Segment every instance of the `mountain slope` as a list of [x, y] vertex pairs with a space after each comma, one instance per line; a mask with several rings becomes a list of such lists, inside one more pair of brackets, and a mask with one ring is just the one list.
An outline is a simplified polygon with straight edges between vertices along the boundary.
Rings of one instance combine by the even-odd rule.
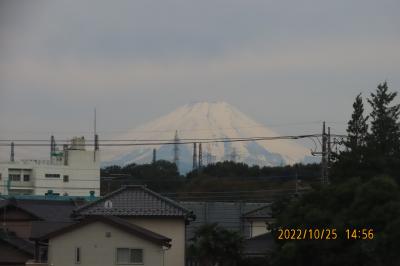
[[[211, 138], [233, 138], [256, 137], [271, 137], [278, 136], [277, 133], [251, 119], [229, 104], [224, 102], [200, 102], [182, 106], [174, 111], [144, 125], [138, 127], [130, 131], [126, 135], [119, 137], [125, 139], [169, 139], [173, 140], [176, 129], [180, 139]], [[293, 141], [287, 140], [275, 140], [271, 141], [220, 143], [204, 143], [202, 147], [204, 164], [217, 161], [230, 160], [242, 161], [251, 164], [274, 166], [288, 164], [303, 161], [308, 154], [309, 150]], [[143, 146], [125, 147], [114, 152], [106, 164], [113, 164], [144, 163], [152, 161], [152, 148], [157, 149], [157, 159], [173, 160], [173, 145], [155, 145], [153, 146]], [[182, 172], [190, 170], [192, 163], [193, 144], [189, 144], [179, 145], [179, 167]]]

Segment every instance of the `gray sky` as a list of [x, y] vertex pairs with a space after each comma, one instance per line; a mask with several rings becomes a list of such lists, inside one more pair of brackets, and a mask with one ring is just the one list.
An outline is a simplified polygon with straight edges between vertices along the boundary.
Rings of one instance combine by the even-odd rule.
[[387, 80], [391, 89], [396, 91], [400, 86], [400, 1], [396, 0], [275, 1], [261, 0], [210, 0], [192, 1], [188, 0], [80, 1], [40, 1], [0, 1], [0, 136], [47, 138], [51, 132], [61, 136], [89, 133], [92, 128], [93, 107], [98, 109], [98, 125], [101, 136], [111, 136], [148, 121], [189, 102], [208, 100], [222, 100], [232, 104], [249, 116], [283, 134], [298, 134], [320, 130], [319, 124], [309, 122], [326, 120], [332, 122], [333, 131], [342, 133], [351, 113], [351, 103], [360, 91], [367, 97], [378, 83]]

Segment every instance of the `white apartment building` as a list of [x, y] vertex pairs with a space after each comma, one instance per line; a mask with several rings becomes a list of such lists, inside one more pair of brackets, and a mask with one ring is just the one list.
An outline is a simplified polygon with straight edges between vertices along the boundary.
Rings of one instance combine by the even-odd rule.
[[56, 151], [55, 146], [51, 153], [50, 160], [27, 160], [0, 162], [0, 193], [4, 195], [44, 195], [50, 191], [53, 193], [57, 193], [62, 196], [88, 196], [94, 193], [95, 197], [100, 195], [100, 153], [97, 147], [91, 151], [86, 150], [84, 137], [74, 137], [71, 141], [71, 145], [64, 145], [63, 151]]

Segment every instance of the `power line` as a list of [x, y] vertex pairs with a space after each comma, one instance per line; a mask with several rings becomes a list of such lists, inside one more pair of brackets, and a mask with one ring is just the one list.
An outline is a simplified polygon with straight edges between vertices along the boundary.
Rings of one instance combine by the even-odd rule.
[[[215, 143], [240, 142], [255, 141], [278, 140], [293, 140], [309, 138], [317, 138], [323, 136], [323, 134], [309, 134], [305, 135], [288, 135], [284, 136], [262, 137], [231, 138], [215, 138], [181, 139], [178, 141], [170, 140], [166, 139], [162, 140], [117, 140], [103, 140], [101, 141], [116, 142], [121, 142], [125, 141], [125, 143], [99, 143], [98, 145], [103, 147], [108, 146], [112, 147], [113, 146], [138, 146], [161, 145], [172, 145], [187, 144], [191, 144], [195, 141], [202, 143]], [[44, 143], [14, 143], [15, 146], [35, 147], [39, 147], [41, 146], [46, 147], [50, 144]], [[7, 142], [11, 141], [16, 142], [42, 142], [42, 140], [0, 140], [0, 142]], [[331, 136], [336, 137], [346, 137], [345, 135], [331, 134]], [[88, 142], [85, 146], [95, 146], [95, 143]], [[0, 143], [0, 146], [9, 146], [12, 144], [6, 143]], [[140, 143], [132, 143], [128, 141], [137, 142], [142, 142]]]
[[[229, 129], [233, 130], [247, 128], [270, 127], [296, 126], [301, 125], [319, 124], [322, 123], [322, 120], [315, 120], [311, 121], [306, 121], [283, 123], [263, 123], [265, 124], [258, 123], [251, 125], [246, 125], [235, 127], [225, 127], [205, 128], [187, 129], [183, 128], [178, 130], [182, 132], [186, 131], [190, 132], [197, 131], [212, 131], [217, 129], [222, 130], [229, 130]], [[2, 132], [8, 132], [39, 133], [50, 133], [48, 132], [57, 133], [92, 133], [91, 131], [83, 130], [85, 131], [61, 130], [56, 131], [52, 130], [17, 130], [3, 129]], [[146, 130], [139, 130], [124, 128], [126, 129], [110, 130], [104, 130], [96, 131], [101, 133], [114, 132], [118, 132], [122, 133], [131, 132], [145, 133], [154, 132], [173, 132], [176, 130], [174, 129]], [[327, 123], [336, 124], [347, 124], [347, 121], [326, 121]]]

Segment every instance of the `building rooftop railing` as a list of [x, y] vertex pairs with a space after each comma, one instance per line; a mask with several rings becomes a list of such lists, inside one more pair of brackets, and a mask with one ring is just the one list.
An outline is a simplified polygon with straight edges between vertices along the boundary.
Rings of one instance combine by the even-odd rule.
[[33, 165], [31, 164], [38, 165], [63, 165], [63, 161], [57, 160], [40, 160], [26, 159], [22, 159], [24, 160], [14, 161], [15, 162], [10, 161], [4, 162], [0, 162], [0, 164], [7, 164], [24, 165]]
[[0, 195], [0, 200], [3, 199], [5, 200], [13, 198], [15, 199], [30, 200], [44, 200], [63, 201], [77, 200], [94, 201], [100, 198], [92, 195], [86, 196], [63, 196], [55, 194], [52, 195]]

